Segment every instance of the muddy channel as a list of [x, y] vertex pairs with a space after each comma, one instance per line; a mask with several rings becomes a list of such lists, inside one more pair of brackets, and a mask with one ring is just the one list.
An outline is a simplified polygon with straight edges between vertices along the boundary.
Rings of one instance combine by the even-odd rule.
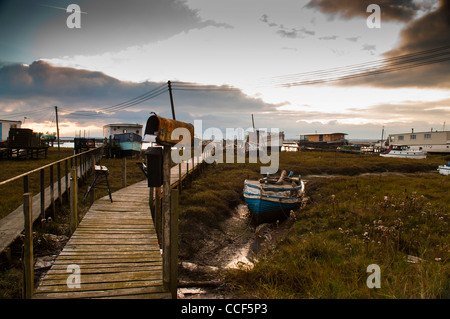
[[231, 217], [220, 223], [216, 236], [212, 236], [216, 240], [206, 240], [204, 245], [193, 260], [186, 261], [180, 260], [179, 269], [179, 278], [178, 299], [219, 299], [236, 298], [232, 291], [221, 281], [222, 273], [227, 270], [241, 268], [252, 268], [258, 257], [263, 255], [269, 248], [276, 244], [277, 240], [293, 224], [293, 218], [288, 218], [280, 222], [256, 225], [252, 222], [248, 208], [245, 204], [240, 204], [234, 210]]

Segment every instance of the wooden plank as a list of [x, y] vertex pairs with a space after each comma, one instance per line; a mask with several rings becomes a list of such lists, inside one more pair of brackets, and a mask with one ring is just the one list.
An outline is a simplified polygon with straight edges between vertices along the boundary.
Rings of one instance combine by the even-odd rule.
[[[89, 272], [97, 270], [104, 271], [109, 270], [113, 270], [120, 269], [116, 271], [118, 272], [122, 269], [136, 269], [153, 267], [162, 267], [162, 261], [156, 261], [136, 263], [114, 263], [114, 267], [115, 268], [111, 267], [111, 263], [95, 264], [89, 264], [83, 265], [82, 272]], [[68, 264], [55, 264], [48, 272], [55, 271], [63, 271], [67, 273], [67, 268]]]
[[[161, 270], [157, 271], [151, 271], [129, 272], [116, 273], [96, 274], [85, 274], [81, 273], [81, 286], [90, 283], [97, 283], [120, 282], [132, 281], [149, 280], [160, 280], [161, 276]], [[58, 285], [67, 286], [67, 280], [70, 274], [65, 274], [59, 275], [46, 275], [40, 286], [53, 285]]]
[[108, 290], [100, 288], [100, 290], [62, 293], [49, 293], [37, 294], [35, 298], [40, 298], [44, 299], [53, 298], [61, 299], [66, 298], [114, 298], [114, 297], [122, 299], [123, 298], [135, 298], [166, 299], [170, 298], [170, 294], [164, 291], [164, 288], [161, 286], [151, 286], [153, 287], [142, 288], [138, 288], [118, 289]]

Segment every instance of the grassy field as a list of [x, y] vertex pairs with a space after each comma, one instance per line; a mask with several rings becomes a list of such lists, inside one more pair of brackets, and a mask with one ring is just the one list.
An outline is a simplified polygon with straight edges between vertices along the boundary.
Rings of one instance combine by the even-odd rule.
[[[243, 297], [263, 298], [448, 298], [450, 279], [450, 235], [449, 231], [450, 211], [450, 180], [444, 176], [413, 175], [408, 177], [390, 176], [343, 177], [330, 179], [318, 179], [308, 184], [307, 193], [310, 197], [310, 203], [295, 213], [296, 221], [288, 236], [259, 261], [251, 271], [237, 271], [229, 275]], [[380, 265], [381, 272], [381, 289], [369, 289], [365, 283], [369, 274], [365, 270], [372, 264]]]
[[[450, 210], [450, 178], [436, 174], [436, 167], [449, 158], [436, 156], [423, 160], [390, 159], [352, 154], [303, 152], [305, 153], [281, 153], [280, 158], [280, 169], [292, 170], [308, 179], [307, 188], [308, 204], [295, 212], [296, 220], [286, 236], [261, 257], [252, 270], [242, 269], [227, 272], [224, 278], [232, 287], [233, 294], [241, 298], [445, 298], [449, 296], [450, 274], [449, 260], [450, 254], [449, 214]], [[211, 240], [219, 221], [225, 219], [236, 205], [242, 202], [242, 183], [245, 178], [259, 176], [259, 164], [221, 164], [209, 168], [204, 175], [195, 180], [182, 196], [182, 213], [180, 219], [181, 245], [181, 259], [193, 259], [200, 246]], [[366, 282], [368, 277], [367, 266], [377, 264], [381, 271], [381, 288], [368, 289]], [[338, 175], [332, 178], [315, 177], [316, 174]]]

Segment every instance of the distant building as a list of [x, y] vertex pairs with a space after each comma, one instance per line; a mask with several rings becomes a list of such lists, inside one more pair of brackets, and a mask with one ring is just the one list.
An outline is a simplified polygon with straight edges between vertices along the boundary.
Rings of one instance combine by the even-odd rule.
[[6, 141], [8, 137], [10, 128], [20, 128], [22, 123], [21, 121], [20, 121], [0, 120], [0, 142]]
[[311, 142], [325, 142], [329, 143], [338, 142], [342, 142], [346, 141], [345, 138], [346, 133], [332, 133], [320, 134], [314, 133], [316, 134], [310, 134], [300, 135], [300, 141]]
[[390, 134], [386, 142], [387, 145], [400, 146], [408, 146], [414, 150], [421, 150], [425, 152], [434, 153], [450, 153], [450, 131], [438, 131], [420, 132], [416, 132], [415, 133], [413, 129], [410, 133]]
[[335, 149], [340, 146], [347, 145], [348, 141], [345, 138], [346, 133], [326, 133], [320, 134], [314, 133], [316, 134], [308, 134], [300, 135], [299, 144], [298, 142], [300, 148], [305, 150], [310, 149], [319, 149], [330, 150]]
[[133, 133], [141, 136], [142, 138], [143, 130], [143, 125], [139, 124], [134, 124], [118, 123], [116, 124], [108, 124], [103, 126], [103, 137], [106, 138], [111, 139], [115, 136], [113, 135], [128, 133]]

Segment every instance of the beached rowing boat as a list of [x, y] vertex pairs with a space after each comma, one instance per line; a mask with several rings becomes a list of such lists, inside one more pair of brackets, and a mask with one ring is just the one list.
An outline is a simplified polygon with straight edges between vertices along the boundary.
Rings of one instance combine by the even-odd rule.
[[301, 204], [305, 190], [304, 183], [300, 177], [292, 177], [292, 173], [288, 176], [284, 170], [279, 178], [268, 177], [258, 180], [244, 180], [244, 196], [247, 206], [253, 214], [253, 217], [257, 223], [275, 221], [289, 216], [291, 210], [298, 208]]

